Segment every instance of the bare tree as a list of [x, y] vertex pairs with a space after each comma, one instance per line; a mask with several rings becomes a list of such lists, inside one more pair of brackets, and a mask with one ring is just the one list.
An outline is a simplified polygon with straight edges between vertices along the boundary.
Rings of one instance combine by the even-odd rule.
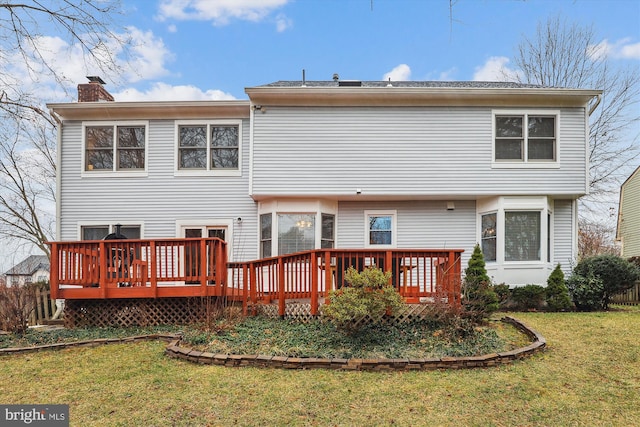
[[84, 57], [85, 65], [110, 75], [118, 74], [120, 68], [113, 52], [122, 50], [115, 48], [128, 44], [129, 40], [114, 32], [114, 18], [120, 11], [120, 0], [42, 0], [6, 1], [0, 0], [0, 64], [12, 64], [12, 67], [0, 66], [0, 110], [11, 115], [33, 113], [43, 116], [48, 116], [41, 107], [43, 100], [26, 90], [25, 80], [36, 83], [46, 76], [54, 81], [60, 89], [65, 90], [69, 83], [65, 75], [52, 65], [49, 51], [45, 43], [45, 34], [57, 36], [68, 43], [69, 49], [80, 49]]
[[619, 255], [619, 250], [615, 245], [612, 238], [615, 230], [600, 223], [587, 220], [583, 218], [579, 220], [578, 243], [578, 258], [581, 259], [593, 256], [606, 254]]
[[0, 239], [30, 243], [49, 255], [47, 243], [54, 235], [55, 178], [56, 174], [55, 135], [56, 124], [44, 108], [46, 88], [53, 85], [57, 91], [64, 93], [76, 84], [60, 68], [59, 55], [54, 59], [50, 47], [50, 37], [57, 36], [70, 50], [82, 52], [86, 71], [100, 72], [110, 76], [120, 75], [122, 70], [117, 55], [125, 54], [130, 41], [115, 31], [119, 28], [113, 20], [120, 12], [120, 0], [0, 0]]
[[0, 145], [0, 237], [29, 242], [49, 256], [49, 249], [46, 242], [50, 241], [54, 234], [55, 214], [55, 176], [56, 172], [55, 139], [55, 129], [45, 120], [38, 116], [39, 125], [32, 122], [25, 124], [17, 119], [13, 126], [0, 127], [0, 137], [2, 141]]
[[634, 108], [640, 100], [640, 70], [632, 68], [615, 68], [607, 56], [606, 45], [598, 43], [593, 27], [567, 23], [562, 17], [557, 16], [539, 24], [535, 35], [530, 38], [524, 37], [518, 46], [514, 61], [519, 71], [517, 77], [521, 82], [555, 87], [598, 89], [603, 90], [602, 100], [590, 117], [589, 151], [590, 177], [590, 190], [592, 199], [617, 188], [631, 166], [635, 164], [640, 157], [639, 136], [632, 131], [639, 121], [638, 110]]

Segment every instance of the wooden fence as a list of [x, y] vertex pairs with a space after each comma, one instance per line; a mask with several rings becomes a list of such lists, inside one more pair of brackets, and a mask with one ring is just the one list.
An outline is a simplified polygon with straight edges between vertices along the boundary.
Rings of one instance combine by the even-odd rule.
[[47, 289], [36, 289], [35, 294], [35, 307], [29, 318], [28, 325], [33, 326], [45, 323], [45, 321], [51, 320], [52, 316], [56, 313], [56, 307], [55, 300], [51, 299], [50, 291]]
[[628, 305], [640, 305], [640, 282], [636, 282], [635, 286], [623, 292], [613, 296], [610, 301], [615, 304]]

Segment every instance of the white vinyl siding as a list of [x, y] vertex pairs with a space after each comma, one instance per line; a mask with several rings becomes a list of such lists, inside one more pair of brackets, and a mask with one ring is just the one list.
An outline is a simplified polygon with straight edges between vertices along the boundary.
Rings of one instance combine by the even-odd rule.
[[574, 253], [575, 238], [572, 233], [574, 229], [573, 224], [577, 219], [573, 217], [574, 213], [573, 207], [576, 202], [571, 200], [555, 200], [553, 208], [553, 230], [552, 263], [551, 267], [555, 269], [555, 265], [559, 263], [565, 275], [569, 275], [574, 264], [576, 257]]
[[[119, 177], [113, 180], [107, 177], [81, 176], [82, 162], [82, 122], [69, 121], [64, 123], [61, 151], [60, 204], [60, 240], [77, 240], [80, 225], [89, 223], [98, 224], [144, 224], [144, 238], [176, 237], [176, 222], [202, 220], [206, 225], [213, 219], [231, 219], [242, 218], [241, 224], [234, 222], [233, 238], [234, 260], [258, 259], [256, 232], [257, 228], [257, 208], [255, 203], [248, 195], [248, 156], [242, 156], [242, 176], [175, 176], [176, 121], [172, 120], [150, 120], [147, 131], [148, 148], [147, 163], [147, 177]], [[249, 130], [248, 120], [242, 120], [242, 149], [248, 152]]]
[[[397, 197], [516, 194], [521, 195], [552, 194], [573, 197], [586, 191], [586, 162], [585, 116], [583, 108], [549, 109], [549, 114], [558, 113], [557, 154], [559, 160], [556, 168], [532, 167], [517, 169], [492, 168], [493, 114], [491, 108], [473, 107], [332, 107], [270, 107], [265, 114], [254, 114], [252, 195], [329, 196], [356, 195], [359, 188], [363, 197], [390, 195]], [[537, 108], [537, 114], [548, 110]]]

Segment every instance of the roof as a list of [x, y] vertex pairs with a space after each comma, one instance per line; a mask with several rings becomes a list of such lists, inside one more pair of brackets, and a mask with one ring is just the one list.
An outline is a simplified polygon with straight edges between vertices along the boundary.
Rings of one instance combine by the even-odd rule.
[[355, 80], [299, 81], [278, 81], [264, 85], [246, 88], [245, 91], [254, 105], [305, 106], [382, 106], [386, 107], [403, 106], [473, 106], [496, 107], [540, 107], [544, 108], [577, 107], [586, 107], [594, 97], [599, 96], [603, 91], [590, 89], [562, 88], [512, 82], [446, 81], [359, 81]]
[[5, 273], [7, 275], [20, 276], [28, 276], [33, 275], [36, 271], [40, 270], [44, 270], [49, 271], [50, 265], [49, 258], [45, 255], [31, 255], [21, 262], [17, 264]]
[[387, 87], [414, 88], [517, 88], [549, 88], [541, 85], [526, 84], [511, 82], [466, 81], [368, 81], [346, 80], [339, 80], [335, 81], [277, 81], [257, 87], [299, 87], [303, 86], [310, 87], [331, 87], [350, 86], [357, 82], [361, 84], [361, 87]]

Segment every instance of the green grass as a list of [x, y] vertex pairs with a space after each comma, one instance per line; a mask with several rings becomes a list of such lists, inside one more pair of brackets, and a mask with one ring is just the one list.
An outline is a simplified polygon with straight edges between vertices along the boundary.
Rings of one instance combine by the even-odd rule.
[[66, 403], [70, 405], [71, 426], [221, 425], [380, 426], [392, 425], [481, 426], [621, 426], [640, 425], [640, 406], [636, 403], [640, 392], [640, 309], [602, 313], [517, 313], [513, 314], [547, 338], [548, 349], [542, 353], [506, 366], [476, 370], [379, 373], [318, 370], [308, 371], [223, 367], [193, 364], [168, 358], [163, 355], [164, 342], [144, 342], [6, 356], [0, 358], [0, 394], [3, 403]]

